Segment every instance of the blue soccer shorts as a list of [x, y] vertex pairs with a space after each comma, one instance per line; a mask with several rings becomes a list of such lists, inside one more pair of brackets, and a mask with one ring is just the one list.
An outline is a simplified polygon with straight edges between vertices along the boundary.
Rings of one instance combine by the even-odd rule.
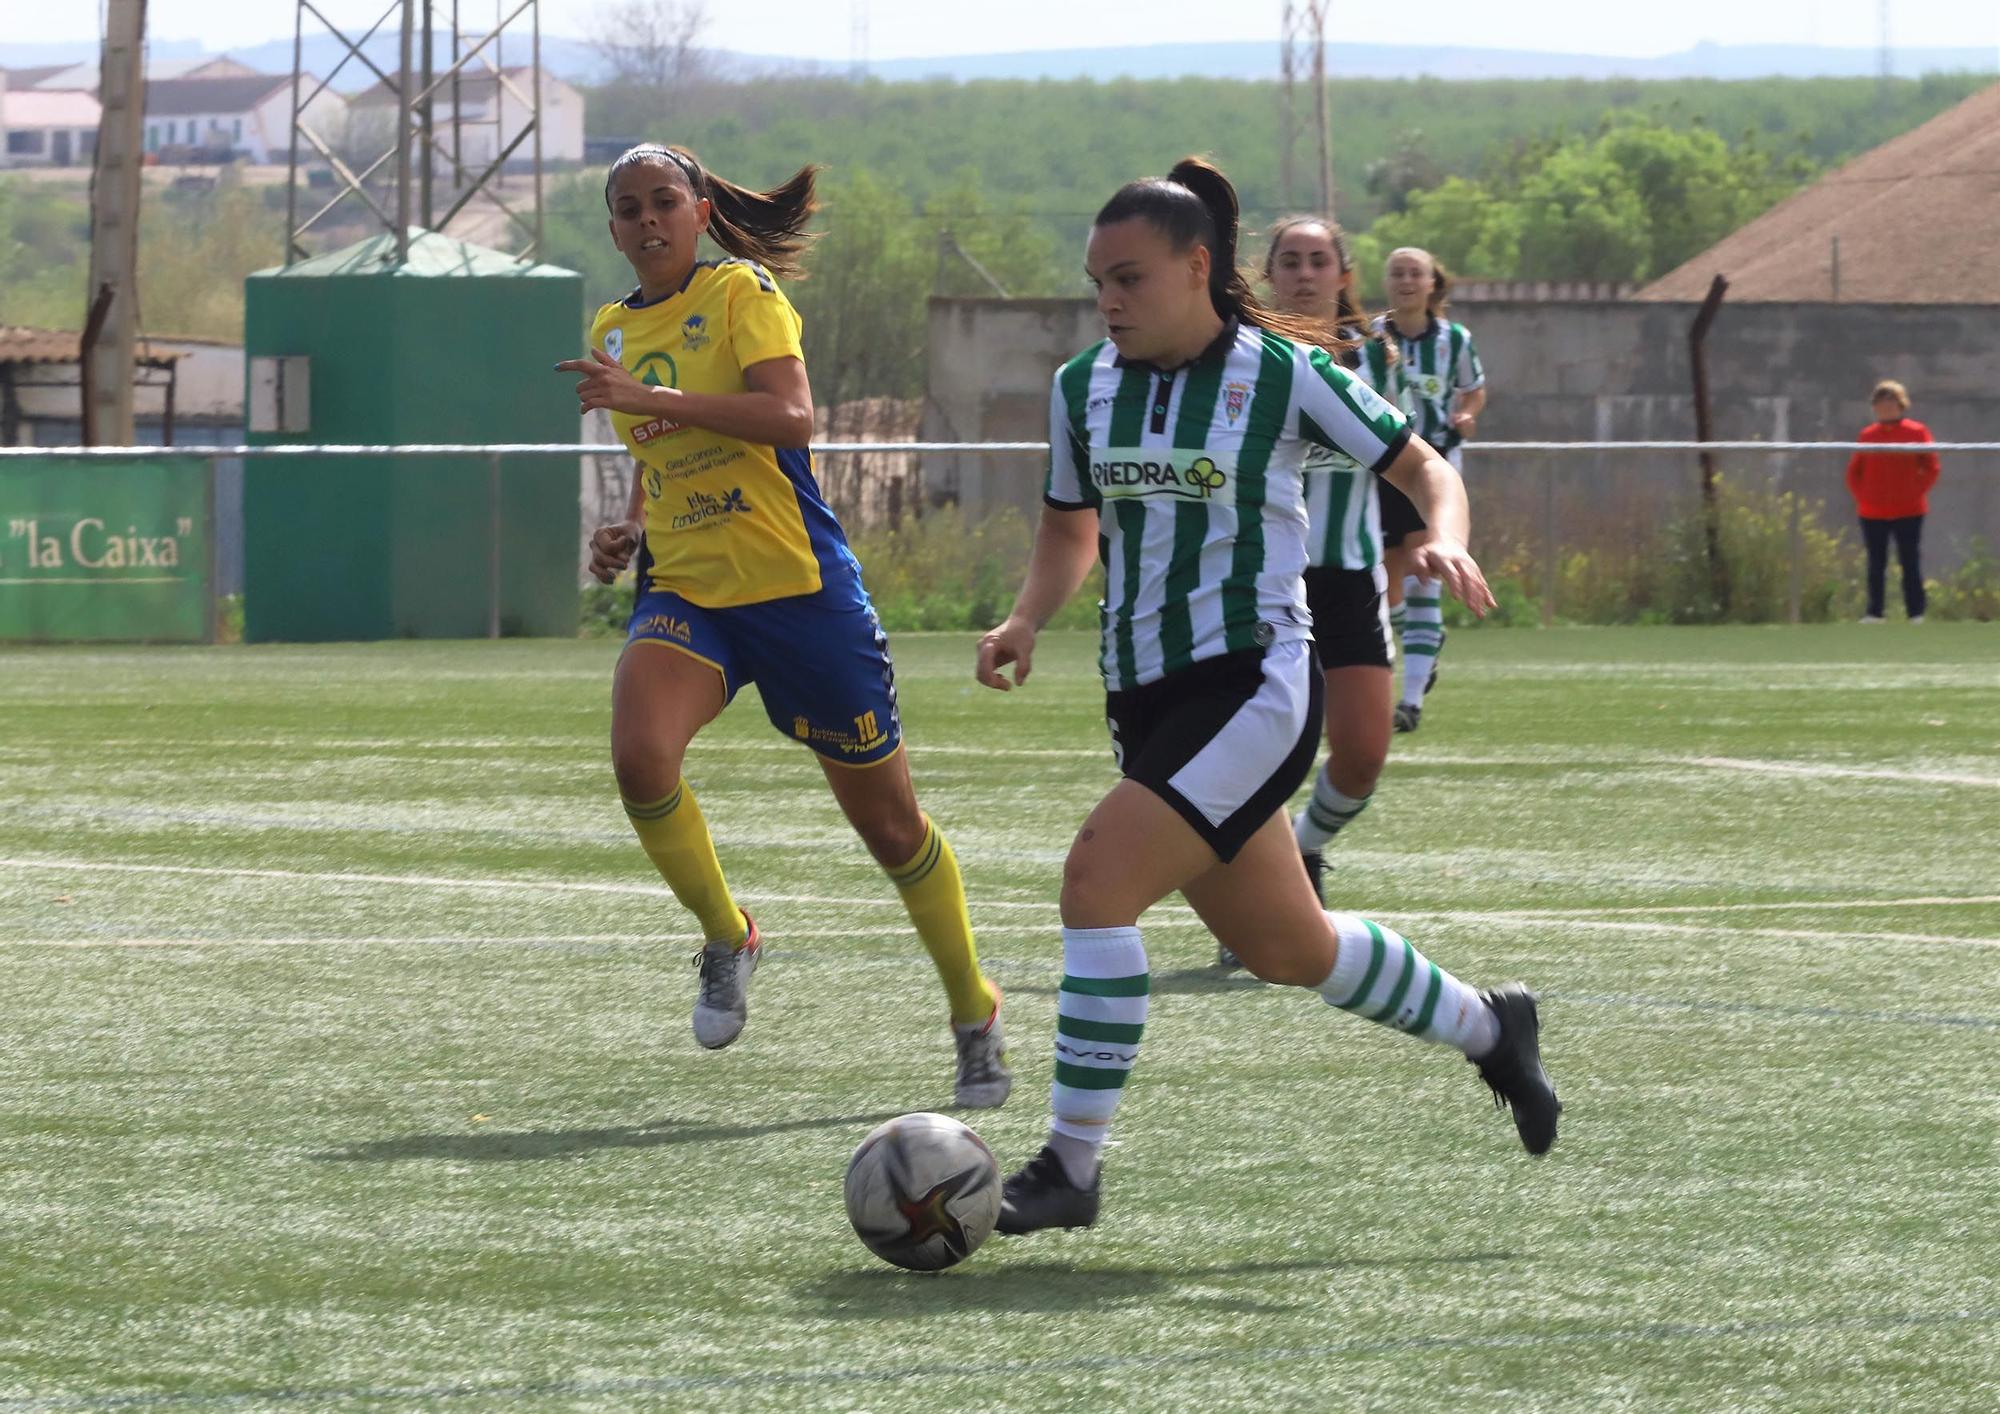
[[895, 753], [902, 740], [893, 667], [885, 633], [859, 579], [827, 586], [816, 593], [727, 608], [703, 608], [668, 590], [653, 588], [643, 575], [628, 630], [628, 645], [665, 645], [715, 667], [722, 674], [726, 704], [745, 684], [756, 684], [768, 718], [777, 730], [828, 760], [851, 766], [871, 766]]

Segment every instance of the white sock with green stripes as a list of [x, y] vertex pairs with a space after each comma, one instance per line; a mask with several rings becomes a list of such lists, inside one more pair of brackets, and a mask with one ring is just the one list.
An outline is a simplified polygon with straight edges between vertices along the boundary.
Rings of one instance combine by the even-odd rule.
[[1319, 852], [1344, 828], [1366, 809], [1372, 795], [1356, 798], [1347, 796], [1334, 787], [1324, 769], [1315, 775], [1311, 799], [1294, 821], [1295, 836], [1302, 853]]
[[1444, 637], [1442, 619], [1440, 581], [1411, 575], [1404, 580], [1406, 621], [1402, 637], [1404, 660], [1402, 699], [1403, 705], [1420, 706], [1433, 674]]
[[1148, 1009], [1151, 975], [1139, 928], [1062, 929], [1065, 974], [1059, 991], [1055, 1075], [1051, 1091], [1052, 1122], [1049, 1141], [1073, 1183], [1086, 1188], [1094, 1181], [1100, 1152], [1136, 1055]]
[[1402, 652], [1402, 642], [1407, 622], [1407, 605], [1403, 602], [1399, 602], [1389, 607], [1389, 620], [1398, 652]]
[[1499, 1039], [1498, 1018], [1474, 989], [1425, 958], [1411, 943], [1393, 930], [1352, 914], [1326, 913], [1337, 934], [1338, 947], [1334, 968], [1316, 990], [1328, 1004], [1422, 1039], [1452, 1046], [1473, 1059], [1488, 1053]]

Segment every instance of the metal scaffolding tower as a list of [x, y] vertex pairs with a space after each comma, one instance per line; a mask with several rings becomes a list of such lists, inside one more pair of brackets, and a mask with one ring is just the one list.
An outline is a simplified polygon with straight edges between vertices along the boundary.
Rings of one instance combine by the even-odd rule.
[[1300, 79], [1309, 77], [1313, 90], [1313, 123], [1317, 154], [1316, 212], [1330, 219], [1335, 217], [1324, 34], [1331, 0], [1283, 0], [1281, 24], [1281, 186], [1283, 203], [1289, 208], [1296, 208], [1295, 156], [1297, 139], [1306, 122], [1301, 115]]
[[[542, 69], [539, 0], [496, 1], [491, 30], [467, 29], [460, 10], [472, 0], [389, 0], [379, 19], [357, 38], [330, 21], [313, 0], [296, 0], [287, 218], [287, 265], [308, 255], [300, 238], [352, 197], [367, 207], [379, 224], [396, 238], [396, 262], [405, 263], [413, 220], [421, 230], [442, 231], [476, 199], [498, 210], [524, 241], [516, 253], [524, 261], [538, 257], [543, 239]], [[350, 62], [364, 66], [396, 101], [394, 128], [387, 148], [365, 164], [345, 162], [328, 136], [312, 127], [305, 112]], [[301, 142], [329, 168], [337, 185], [334, 195], [301, 221]], [[344, 54], [325, 77], [316, 79], [303, 68], [308, 17], [340, 43]], [[532, 169], [532, 207], [524, 211], [500, 192], [507, 165], [527, 143]], [[503, 46], [508, 32], [527, 32], [531, 54], [529, 91], [525, 94], [503, 66]], [[492, 158], [477, 174], [469, 174], [464, 158], [467, 129], [492, 128]], [[468, 76], [491, 85], [490, 115], [466, 116]], [[399, 37], [393, 74], [371, 59], [367, 47], [386, 31]], [[449, 174], [450, 204], [438, 214], [437, 180]], [[512, 134], [506, 131], [508, 97], [525, 116]], [[435, 111], [442, 100], [448, 113], [441, 125]], [[438, 12], [449, 9], [448, 28]]]

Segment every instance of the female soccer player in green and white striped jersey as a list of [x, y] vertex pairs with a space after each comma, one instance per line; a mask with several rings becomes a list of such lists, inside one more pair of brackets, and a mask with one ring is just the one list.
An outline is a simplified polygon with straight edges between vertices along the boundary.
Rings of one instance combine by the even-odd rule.
[[[1393, 308], [1374, 323], [1378, 338], [1367, 347], [1366, 377], [1401, 408], [1420, 434], [1457, 468], [1461, 465], [1461, 444], [1472, 436], [1486, 399], [1484, 371], [1467, 328], [1446, 318], [1450, 276], [1427, 250], [1403, 247], [1389, 254], [1384, 277]], [[1391, 618], [1401, 636], [1404, 656], [1403, 693], [1394, 713], [1396, 731], [1417, 730], [1424, 700], [1436, 680], [1436, 663], [1444, 641], [1439, 582], [1423, 572], [1415, 553], [1428, 537], [1423, 517], [1394, 487], [1382, 491]], [[1397, 355], [1392, 369], [1387, 354], [1393, 345]]]
[[1416, 559], [1478, 612], [1493, 600], [1464, 544], [1468, 529], [1463, 489], [1454, 470], [1318, 342], [1339, 343], [1324, 325], [1262, 307], [1236, 265], [1238, 203], [1226, 176], [1205, 161], [1185, 158], [1168, 176], [1127, 184], [1096, 215], [1085, 258], [1109, 335], [1058, 370], [1051, 393], [1051, 459], [1041, 521], [1025, 583], [1007, 620], [980, 641], [975, 677], [997, 690], [1028, 681], [1038, 631], [1082, 582], [1100, 549], [1107, 573], [1101, 661], [1114, 754], [1124, 777], [1091, 812], [1068, 852], [1060, 897], [1063, 944], [1050, 1136], [1041, 1153], [1004, 1183], [1000, 1232], [1090, 1225], [1099, 1213], [1099, 1153], [1143, 1036], [1151, 977], [1138, 919], [1175, 890], [1257, 977], [1314, 991], [1328, 1003], [1466, 1054], [1506, 1104], [1530, 1153], [1554, 1142], [1559, 1106], [1540, 1062], [1535, 997], [1516, 985], [1481, 994], [1423, 957], [1410, 942], [1373, 920], [1322, 911], [1305, 873], [1284, 806], [1308, 773], [1318, 744], [1321, 685], [1301, 580], [1307, 557], [1302, 465], [1310, 445], [1345, 454], [1409, 492], [1439, 532]]
[[[1309, 522], [1304, 583], [1325, 690], [1326, 766], [1313, 776], [1312, 797], [1294, 821], [1294, 830], [1308, 873], [1322, 899], [1323, 850], [1339, 832], [1366, 809], [1388, 755], [1393, 698], [1392, 665], [1378, 478], [1358, 461], [1312, 445], [1305, 455], [1305, 501]], [[1344, 367], [1361, 368], [1370, 329], [1354, 303], [1355, 273], [1339, 229], [1325, 218], [1294, 215], [1275, 225], [1262, 269], [1279, 310], [1324, 322], [1356, 345], [1339, 356]], [[1377, 342], [1377, 363], [1395, 355]], [[1235, 965], [1225, 951], [1217, 961]]]

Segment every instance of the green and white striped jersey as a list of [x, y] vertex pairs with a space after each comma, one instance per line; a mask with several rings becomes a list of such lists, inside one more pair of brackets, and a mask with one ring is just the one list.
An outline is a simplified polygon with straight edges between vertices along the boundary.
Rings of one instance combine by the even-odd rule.
[[[1462, 440], [1449, 424], [1455, 395], [1482, 387], [1486, 376], [1468, 330], [1458, 323], [1431, 318], [1423, 331], [1412, 336], [1395, 328], [1386, 314], [1375, 319], [1372, 330], [1382, 338], [1371, 340], [1364, 350], [1364, 369], [1367, 380], [1399, 406], [1420, 436], [1439, 452], [1451, 452]], [[1400, 355], [1394, 368], [1388, 368], [1384, 339], [1394, 338]]]
[[[1309, 522], [1308, 565], [1366, 571], [1383, 562], [1380, 502], [1375, 476], [1351, 458], [1317, 446], [1310, 446], [1304, 463], [1306, 506]], [[1358, 373], [1365, 377], [1370, 369], [1362, 349], [1354, 350], [1344, 357], [1358, 365]], [[1367, 331], [1357, 328], [1344, 328], [1344, 336], [1367, 341]]]
[[1373, 474], [1349, 458], [1313, 446], [1304, 464], [1306, 508], [1309, 521], [1308, 566], [1364, 571], [1382, 563], [1382, 537], [1379, 499]]
[[1404, 417], [1328, 355], [1251, 325], [1230, 323], [1202, 355], [1174, 371], [1126, 361], [1104, 340], [1071, 359], [1055, 374], [1051, 403], [1051, 455], [1044, 500], [1060, 510], [1096, 509], [1100, 518], [1100, 554], [1107, 569], [1101, 666], [1108, 689], [1131, 689], [1210, 657], [1311, 636], [1301, 577], [1307, 562], [1303, 464], [1311, 445], [1339, 452], [1378, 472], [1390, 465], [1409, 437]]

